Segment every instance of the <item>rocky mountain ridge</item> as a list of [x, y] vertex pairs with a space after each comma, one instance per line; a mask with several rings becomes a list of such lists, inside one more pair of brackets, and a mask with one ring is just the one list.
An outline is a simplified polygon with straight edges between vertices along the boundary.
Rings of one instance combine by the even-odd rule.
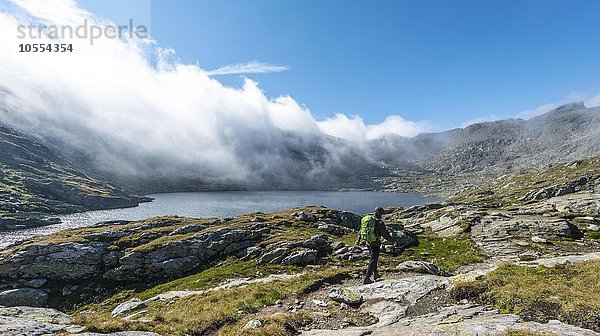
[[136, 196], [86, 175], [73, 164], [36, 140], [20, 133], [13, 129], [0, 125], [0, 230], [24, 228], [57, 223], [56, 215], [92, 210], [117, 208], [134, 206], [149, 199]]

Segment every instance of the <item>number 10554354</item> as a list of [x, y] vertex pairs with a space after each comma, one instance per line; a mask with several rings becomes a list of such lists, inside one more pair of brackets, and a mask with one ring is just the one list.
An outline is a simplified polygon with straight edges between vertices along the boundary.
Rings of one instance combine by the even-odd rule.
[[40, 44], [34, 43], [36, 44], [19, 44], [19, 52], [73, 52], [73, 44]]

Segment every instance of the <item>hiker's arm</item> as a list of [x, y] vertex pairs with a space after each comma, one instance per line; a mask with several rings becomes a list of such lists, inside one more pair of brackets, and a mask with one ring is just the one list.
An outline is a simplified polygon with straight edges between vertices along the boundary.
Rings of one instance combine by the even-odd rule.
[[395, 243], [395, 239], [391, 236], [386, 227], [381, 221], [377, 221], [377, 223], [380, 235], [388, 241], [392, 243]]

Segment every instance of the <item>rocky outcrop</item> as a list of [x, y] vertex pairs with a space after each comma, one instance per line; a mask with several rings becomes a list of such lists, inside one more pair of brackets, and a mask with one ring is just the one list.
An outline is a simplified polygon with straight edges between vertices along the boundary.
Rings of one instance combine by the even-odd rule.
[[0, 334], [6, 336], [40, 336], [61, 334], [78, 336], [159, 336], [159, 334], [151, 332], [133, 331], [124, 331], [104, 334], [84, 332], [84, 327], [73, 324], [70, 316], [54, 309], [26, 307], [0, 307]]
[[[235, 256], [243, 260], [255, 260], [262, 263], [303, 266], [324, 263], [332, 258], [351, 260], [356, 260], [368, 257], [368, 253], [360, 247], [347, 247], [343, 242], [335, 241], [338, 232], [353, 232], [352, 228], [358, 227], [360, 216], [348, 212], [315, 207], [287, 215], [290, 220], [274, 214], [271, 219], [255, 220], [256, 215], [226, 220], [191, 220], [179, 217], [166, 217], [134, 222], [123, 221], [102, 223], [94, 227], [56, 233], [51, 238], [28, 242], [15, 246], [0, 256], [0, 278], [5, 281], [0, 290], [10, 290], [43, 291], [51, 297], [68, 297], [72, 294], [85, 295], [96, 287], [101, 287], [116, 282], [124, 285], [146, 283], [158, 280], [178, 278], [209, 266], [215, 261]], [[293, 231], [292, 225], [310, 232], [319, 232], [322, 224], [336, 228], [327, 234], [317, 234], [306, 240], [276, 239], [282, 230]], [[400, 227], [395, 227], [394, 234], [405, 237], [402, 241], [408, 243], [412, 238]]]
[[0, 292], [0, 306], [20, 306], [41, 307], [46, 306], [48, 298], [48, 294], [44, 291], [39, 289], [31, 288], [19, 288], [17, 289], [13, 289]]
[[567, 220], [547, 218], [542, 217], [538, 218], [526, 218], [514, 217], [504, 214], [495, 214], [483, 217], [480, 224], [474, 225], [471, 229], [471, 236], [476, 245], [478, 246], [489, 255], [496, 256], [517, 255], [522, 250], [516, 242], [526, 242], [530, 239], [533, 243], [538, 239], [548, 240], [549, 239], [569, 239], [577, 236], [576, 228], [570, 224]]
[[338, 330], [314, 330], [303, 332], [302, 335], [311, 336], [317, 336], [376, 335], [380, 336], [395, 335], [433, 335], [446, 336], [463, 335], [468, 336], [491, 335], [502, 335], [510, 331], [519, 331], [524, 333], [558, 335], [587, 336], [596, 336], [600, 333], [566, 324], [559, 321], [553, 320], [545, 324], [534, 322], [525, 322], [519, 316], [511, 314], [500, 314], [496, 311], [488, 307], [471, 304], [464, 304], [445, 307], [438, 312], [414, 317], [405, 317], [386, 325], [378, 324], [366, 327], [357, 327]]
[[[242, 249], [259, 244], [262, 235], [269, 230], [265, 227], [253, 225], [245, 229], [220, 228], [212, 231], [197, 233], [185, 239], [165, 242], [147, 250], [126, 251], [115, 249], [113, 243], [122, 236], [110, 230], [99, 234], [89, 235], [88, 237], [99, 241], [53, 243], [28, 245], [9, 255], [2, 257], [0, 263], [0, 277], [19, 286], [26, 279], [41, 279], [56, 282], [78, 283], [89, 280], [104, 280], [136, 283], [179, 276], [188, 273], [192, 270], [206, 265], [212, 260], [236, 254]], [[304, 256], [304, 260], [309, 260], [311, 256]]]
[[535, 200], [539, 200], [546, 199], [553, 197], [567, 195], [579, 191], [583, 190], [590, 178], [586, 176], [583, 176], [575, 180], [569, 182], [564, 185], [560, 186], [552, 186], [545, 188], [537, 190], [533, 190], [518, 199], [519, 201], [524, 202]]
[[491, 307], [472, 303], [447, 304], [439, 307], [430, 307], [430, 311], [420, 311], [416, 308], [427, 298], [436, 300], [450, 287], [454, 280], [440, 276], [426, 275], [394, 280], [389, 280], [361, 286], [335, 289], [339, 291], [345, 290], [362, 299], [359, 311], [370, 314], [378, 318], [376, 323], [364, 326], [350, 326], [338, 329], [318, 329], [303, 331], [301, 335], [311, 336], [340, 335], [445, 335], [449, 336], [460, 335], [476, 336], [481, 335], [501, 335], [512, 330], [517, 330], [530, 333], [585, 336], [596, 336], [600, 334], [591, 330], [578, 327], [554, 320], [547, 323], [527, 322], [517, 315], [500, 313]]

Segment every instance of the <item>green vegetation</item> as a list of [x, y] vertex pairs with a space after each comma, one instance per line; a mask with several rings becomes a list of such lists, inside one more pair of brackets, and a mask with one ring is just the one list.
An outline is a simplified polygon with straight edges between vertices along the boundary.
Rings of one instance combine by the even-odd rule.
[[409, 260], [422, 260], [429, 261], [433, 260], [437, 266], [448, 272], [452, 272], [461, 266], [468, 264], [482, 261], [487, 257], [477, 251], [467, 236], [462, 235], [455, 237], [442, 238], [432, 234], [425, 234], [418, 237], [419, 245], [408, 248], [397, 257], [386, 255], [382, 255], [381, 262], [382, 269], [390, 269], [394, 268], [400, 263]]
[[141, 293], [135, 296], [143, 300], [147, 299], [164, 292], [180, 290], [204, 290], [218, 285], [225, 280], [233, 278], [257, 278], [267, 276], [273, 274], [291, 273], [300, 269], [295, 266], [289, 266], [273, 264], [260, 264], [254, 261], [243, 261], [233, 258], [227, 260], [196, 274], [159, 285]]
[[537, 321], [546, 321], [550, 319], [558, 319], [568, 323], [600, 331], [600, 277], [600, 259], [571, 265], [549, 268], [541, 266], [533, 268], [508, 264], [503, 266], [492, 272], [479, 281], [465, 282], [456, 284], [452, 291], [452, 295], [457, 299], [468, 298], [492, 305], [505, 313], [514, 313], [529, 319]]
[[302, 326], [309, 324], [311, 321], [311, 317], [309, 313], [303, 310], [298, 312], [285, 314], [283, 313], [278, 313], [270, 315], [262, 315], [253, 317], [252, 319], [258, 319], [261, 323], [260, 329], [256, 330], [241, 330], [251, 319], [243, 319], [233, 324], [226, 325], [219, 331], [219, 335], [226, 336], [289, 336], [293, 330], [297, 330]]
[[[208, 292], [202, 295], [195, 295], [179, 299], [168, 303], [160, 302], [148, 302], [143, 315], [143, 322], [111, 317], [110, 312], [117, 300], [109, 299], [110, 304], [104, 303], [86, 306], [75, 315], [75, 323], [82, 324], [92, 331], [109, 332], [121, 330], [149, 330], [168, 335], [201, 334], [206, 331], [218, 328], [224, 324], [236, 321], [251, 313], [256, 313], [265, 306], [272, 305], [278, 300], [303, 292], [311, 285], [342, 274], [344, 270], [327, 269], [318, 271], [309, 271], [293, 279], [276, 281], [268, 283], [254, 283], [244, 287], [231, 288]], [[212, 275], [200, 273], [181, 282], [149, 290], [139, 296], [146, 297], [153, 293], [157, 293], [169, 288], [179, 288], [184, 282], [189, 284], [193, 281], [199, 280]], [[277, 329], [277, 323], [273, 323], [273, 328]], [[231, 271], [236, 263], [231, 263]], [[120, 299], [131, 294], [119, 296]]]

